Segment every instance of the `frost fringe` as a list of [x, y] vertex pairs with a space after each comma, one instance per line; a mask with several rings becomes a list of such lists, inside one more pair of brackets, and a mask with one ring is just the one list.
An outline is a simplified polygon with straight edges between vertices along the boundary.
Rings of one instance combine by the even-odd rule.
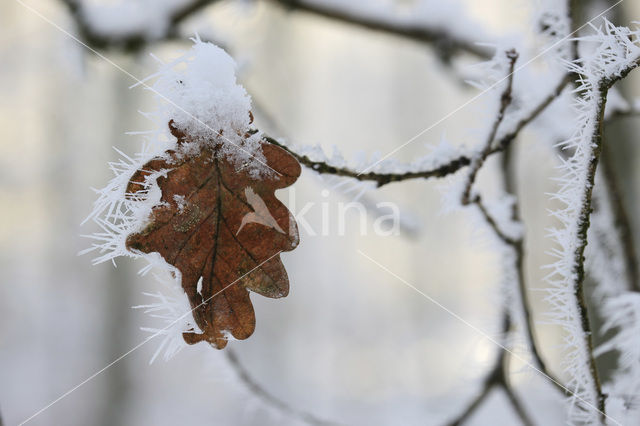
[[575, 133], [567, 140], [558, 145], [561, 149], [574, 153], [567, 159], [560, 159], [561, 177], [556, 179], [560, 187], [557, 193], [552, 195], [552, 199], [560, 201], [564, 207], [551, 213], [562, 225], [548, 231], [557, 245], [550, 253], [558, 260], [549, 266], [551, 270], [546, 279], [550, 286], [547, 299], [551, 306], [550, 316], [553, 322], [563, 327], [566, 333], [564, 340], [565, 356], [563, 362], [564, 368], [570, 379], [566, 386], [575, 394], [571, 397], [568, 421], [574, 424], [597, 424], [605, 422], [604, 399], [592, 352], [592, 339], [583, 286], [584, 276], [584, 252], [587, 242], [587, 230], [589, 226], [592, 190], [601, 146], [601, 136], [607, 92], [611, 86], [638, 65], [640, 46], [638, 42], [638, 31], [617, 27], [605, 20], [603, 28], [594, 28], [596, 34], [579, 39], [583, 44], [596, 42], [594, 51], [577, 61], [567, 64], [569, 71], [580, 76], [577, 88], [573, 91], [578, 94], [574, 104], [577, 114]]

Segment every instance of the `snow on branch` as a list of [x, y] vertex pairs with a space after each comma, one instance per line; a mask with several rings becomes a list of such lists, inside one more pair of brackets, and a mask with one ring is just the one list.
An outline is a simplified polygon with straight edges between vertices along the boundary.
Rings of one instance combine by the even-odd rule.
[[[270, 0], [271, 3], [277, 4], [287, 9], [300, 11], [358, 27], [404, 38], [431, 45], [444, 62], [448, 62], [452, 56], [465, 52], [487, 60], [491, 55], [491, 50], [477, 43], [478, 37], [485, 43], [491, 38], [478, 32], [478, 23], [459, 14], [462, 9], [459, 5], [433, 1], [421, 2], [415, 6], [400, 8], [388, 1], [364, 1], [346, 2], [330, 0], [316, 1]], [[101, 49], [114, 48], [135, 52], [154, 42], [178, 38], [178, 26], [188, 18], [220, 0], [122, 0], [106, 4], [83, 0], [60, 0], [67, 6], [83, 40], [93, 47]]]
[[429, 0], [402, 7], [388, 0], [354, 0], [350, 1], [338, 0], [270, 0], [291, 10], [298, 10], [359, 27], [433, 45], [440, 57], [446, 62], [455, 54], [465, 52], [488, 60], [491, 56], [491, 50], [477, 43], [479, 38], [484, 42], [490, 41], [488, 36], [481, 34], [478, 23], [472, 21], [461, 12], [465, 9], [456, 1], [443, 2], [436, 0]]
[[123, 0], [106, 3], [99, 3], [83, 0], [59, 0], [65, 4], [76, 25], [82, 41], [97, 49], [105, 49], [114, 48], [132, 52], [140, 51], [148, 44], [159, 41], [173, 39], [178, 37], [177, 27], [185, 20], [205, 7], [220, 0], [145, 0], [127, 1]]
[[565, 369], [571, 378], [568, 387], [574, 391], [569, 418], [571, 422], [585, 424], [602, 423], [606, 420], [605, 401], [593, 354], [592, 334], [584, 292], [584, 256], [590, 219], [592, 191], [601, 148], [605, 106], [608, 92], [612, 85], [638, 66], [640, 58], [640, 46], [637, 31], [616, 27], [605, 20], [603, 28], [594, 28], [596, 34], [579, 39], [583, 43], [595, 43], [593, 52], [568, 65], [569, 71], [579, 76], [575, 106], [577, 113], [575, 132], [572, 137], [560, 144], [561, 149], [574, 153], [567, 159], [560, 158], [562, 175], [558, 180], [560, 190], [552, 197], [561, 202], [564, 207], [552, 213], [562, 224], [550, 230], [550, 235], [557, 244], [552, 253], [558, 260], [548, 267], [552, 270], [546, 278], [550, 286], [547, 299], [552, 308], [550, 315], [554, 322], [562, 326], [566, 332], [565, 342], [566, 354], [564, 361]]

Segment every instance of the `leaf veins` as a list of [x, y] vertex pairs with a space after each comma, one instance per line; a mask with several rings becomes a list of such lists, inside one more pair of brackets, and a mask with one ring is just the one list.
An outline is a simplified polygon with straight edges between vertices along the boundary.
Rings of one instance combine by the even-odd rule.
[[[289, 290], [288, 276], [278, 254], [294, 249], [299, 241], [296, 223], [289, 211], [275, 196], [275, 190], [289, 186], [295, 182], [301, 171], [299, 163], [283, 149], [264, 141], [260, 143], [266, 164], [276, 172], [261, 178], [254, 177], [245, 169], [238, 170], [232, 161], [219, 153], [215, 147], [202, 147], [197, 155], [180, 155], [175, 151], [166, 151], [165, 156], [152, 159], [131, 177], [127, 190], [130, 195], [145, 188], [154, 175], [162, 193], [161, 202], [153, 208], [146, 229], [128, 236], [126, 244], [128, 249], [145, 253], [157, 252], [181, 273], [182, 286], [189, 299], [195, 321], [202, 332], [192, 331], [183, 333], [183, 337], [189, 345], [205, 340], [220, 350], [226, 346], [229, 335], [237, 339], [247, 339], [255, 329], [255, 315], [249, 295], [249, 290], [271, 298], [285, 297]], [[171, 133], [177, 137], [179, 147], [189, 141], [188, 136], [170, 124]]]

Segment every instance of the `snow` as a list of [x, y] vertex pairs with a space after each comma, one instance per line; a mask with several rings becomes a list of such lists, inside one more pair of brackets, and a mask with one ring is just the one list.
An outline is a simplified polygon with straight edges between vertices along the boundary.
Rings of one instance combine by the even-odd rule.
[[[137, 85], [143, 85], [154, 93], [159, 105], [150, 115], [159, 126], [165, 125], [172, 119], [174, 127], [187, 134], [190, 143], [182, 145], [181, 150], [188, 155], [199, 151], [203, 145], [219, 147], [222, 154], [233, 160], [237, 167], [247, 168], [256, 177], [274, 172], [266, 163], [260, 147], [262, 136], [260, 132], [248, 135], [252, 121], [251, 112], [251, 99], [244, 88], [236, 82], [236, 63], [224, 50], [210, 43], [203, 42], [197, 36], [191, 49], [176, 59], [167, 63], [160, 62], [160, 68], [158, 72], [148, 77]], [[148, 86], [146, 82], [154, 79], [153, 85]]]
[[159, 319], [164, 327], [160, 328], [154, 327], [144, 327], [140, 329], [151, 334], [147, 339], [161, 337], [161, 341], [149, 362], [151, 364], [161, 355], [166, 362], [188, 346], [182, 337], [183, 332], [191, 330], [200, 331], [191, 313], [191, 308], [185, 296], [181, 286], [180, 275], [176, 274], [172, 277], [170, 273], [165, 273], [164, 275], [153, 274], [157, 281], [163, 285], [162, 291], [154, 293], [142, 293], [150, 299], [149, 304], [134, 306], [134, 309], [143, 309], [144, 313], [157, 320]]

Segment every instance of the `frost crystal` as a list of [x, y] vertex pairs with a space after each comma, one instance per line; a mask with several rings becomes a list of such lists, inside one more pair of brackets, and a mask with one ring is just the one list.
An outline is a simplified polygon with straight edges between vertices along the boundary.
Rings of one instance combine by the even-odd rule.
[[191, 308], [188, 301], [184, 296], [178, 274], [167, 278], [155, 275], [156, 280], [164, 286], [163, 291], [152, 293], [144, 292], [143, 294], [150, 298], [150, 303], [133, 307], [142, 310], [151, 317], [160, 320], [163, 328], [145, 327], [141, 330], [151, 333], [149, 339], [161, 336], [162, 340], [151, 359], [150, 363], [154, 362], [161, 353], [166, 362], [187, 346], [182, 336], [182, 332], [198, 328], [191, 314]]

